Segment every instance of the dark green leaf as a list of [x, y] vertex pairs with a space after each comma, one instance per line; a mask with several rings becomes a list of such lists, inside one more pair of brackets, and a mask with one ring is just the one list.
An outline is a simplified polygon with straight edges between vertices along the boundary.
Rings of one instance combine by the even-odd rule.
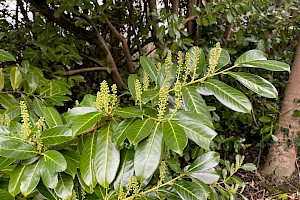
[[261, 77], [249, 73], [241, 72], [229, 72], [228, 74], [239, 81], [242, 84], [249, 89], [262, 96], [269, 98], [276, 98], [278, 97], [278, 93], [275, 87], [269, 82]]
[[130, 74], [128, 78], [128, 88], [133, 98], [137, 98], [136, 97], [135, 81], [136, 79], [139, 80], [139, 77], [135, 74]]
[[139, 181], [142, 182], [152, 176], [156, 169], [158, 168], [161, 157], [162, 151], [162, 139], [163, 135], [162, 130], [162, 125], [158, 123], [156, 123], [150, 136], [146, 138], [146, 139], [139, 143], [136, 149], [134, 157], [134, 164], [135, 172], [137, 176]]
[[86, 94], [80, 104], [80, 106], [87, 107], [93, 107], [96, 100], [96, 96], [90, 94]]
[[4, 189], [0, 189], [0, 199], [3, 200], [14, 200], [15, 199], [8, 191]]
[[4, 158], [6, 157], [0, 157], [0, 170], [2, 170], [2, 169], [7, 167], [8, 166], [15, 161], [13, 160], [15, 159]]
[[33, 103], [33, 107], [35, 112], [39, 117], [43, 117], [44, 115], [44, 110], [46, 106], [43, 101], [42, 101], [39, 99], [35, 97], [34, 98]]
[[93, 128], [103, 115], [103, 113], [97, 112], [91, 112], [93, 113], [88, 113], [80, 116], [73, 122], [72, 126], [73, 136], [79, 135], [80, 134], [92, 128]]
[[128, 128], [135, 119], [136, 118], [131, 118], [133, 119], [125, 119], [120, 123], [118, 125], [114, 132], [113, 131], [112, 138], [112, 142], [115, 143], [115, 141], [118, 145], [122, 143], [126, 138], [126, 133]]
[[141, 56], [140, 59], [140, 63], [142, 67], [150, 78], [151, 80], [156, 82], [157, 78], [157, 69], [153, 62], [148, 58], [144, 56]]
[[4, 140], [0, 141], [0, 156], [4, 156], [3, 157], [15, 159], [22, 160], [28, 159], [34, 157], [38, 154], [36, 147], [30, 144], [23, 142], [19, 140], [13, 139], [6, 139], [8, 140]]
[[125, 118], [129, 118], [138, 117], [142, 118], [143, 114], [143, 111], [139, 109], [136, 107], [128, 107], [124, 108], [119, 108], [114, 111], [114, 115], [121, 116], [119, 117]]
[[131, 143], [135, 145], [136, 144], [149, 135], [151, 131], [154, 126], [154, 121], [149, 118], [145, 120], [138, 119], [135, 121], [128, 127], [127, 132], [127, 137]]
[[69, 141], [73, 138], [71, 129], [70, 129], [66, 126], [59, 126], [49, 129], [46, 130], [41, 133], [41, 137], [40, 137], [42, 140], [44, 145], [49, 146], [57, 145]]
[[20, 188], [23, 195], [26, 196], [30, 194], [36, 187], [39, 182], [40, 178], [40, 164], [41, 163], [37, 162], [36, 163], [28, 165], [26, 167], [21, 179], [21, 183]]
[[0, 60], [1, 62], [10, 61], [16, 61], [13, 55], [7, 52], [2, 49], [0, 49]]
[[42, 159], [38, 162], [40, 162], [40, 175], [42, 179], [44, 185], [49, 188], [53, 189], [57, 186], [58, 180], [58, 173], [52, 170], [47, 167], [46, 167], [45, 163], [45, 159]]
[[133, 175], [134, 174], [134, 170], [133, 163], [134, 153], [133, 149], [123, 149], [121, 153], [121, 160], [119, 169], [118, 174], [114, 182], [114, 188], [117, 192], [118, 193], [121, 191], [123, 191], [123, 187], [127, 187], [129, 185], [130, 179]]
[[260, 68], [272, 71], [286, 71], [290, 72], [290, 66], [288, 64], [281, 62], [273, 60], [258, 60], [256, 61], [255, 61], [244, 63], [240, 66], [247, 67]]
[[141, 96], [142, 100], [142, 103], [145, 104], [149, 102], [149, 101], [154, 99], [157, 98], [158, 98], [159, 92], [159, 90], [150, 90], [148, 91], [143, 91]]
[[43, 157], [45, 161], [45, 165], [49, 170], [53, 171], [60, 172], [64, 171], [67, 167], [67, 164], [65, 159], [61, 153], [57, 151], [53, 150], [49, 150], [43, 153]]
[[63, 124], [62, 120], [58, 112], [55, 108], [51, 107], [48, 107], [44, 108], [44, 116], [46, 123], [50, 129], [51, 128], [52, 128], [56, 126], [61, 125]]
[[59, 180], [57, 185], [55, 189], [55, 192], [60, 198], [65, 199], [69, 198], [72, 194], [73, 188], [73, 181], [72, 176], [68, 175], [64, 173], [59, 173]]
[[19, 103], [18, 102], [13, 96], [1, 93], [0, 94], [0, 103], [3, 108], [8, 109], [11, 107], [16, 106], [18, 106]]
[[174, 183], [173, 186], [176, 190], [180, 197], [184, 200], [201, 200], [206, 199], [204, 193], [204, 192], [201, 187], [200, 187], [195, 183], [183, 180], [181, 180]]
[[216, 98], [223, 104], [229, 108], [233, 110], [238, 112], [249, 113], [251, 112], [252, 106], [249, 100], [244, 94], [220, 81], [215, 79], [210, 79], [204, 82], [205, 86], [211, 90]]
[[230, 61], [230, 56], [228, 52], [224, 49], [223, 48], [221, 49], [220, 58], [219, 56], [217, 67], [216, 65], [215, 71], [217, 71], [222, 68], [222, 67], [227, 65]]
[[40, 182], [37, 187], [38, 191], [45, 197], [49, 200], [60, 200], [60, 198], [55, 194], [54, 190], [50, 189], [51, 188], [46, 187]]
[[191, 172], [190, 175], [195, 178], [201, 181], [206, 184], [211, 184], [215, 183], [219, 180], [219, 176], [217, 172], [216, 172], [214, 168], [210, 169], [208, 169], [195, 172]]
[[203, 113], [198, 114], [198, 113], [181, 110], [179, 110], [175, 113], [177, 114], [171, 119], [173, 120], [180, 121], [176, 123], [183, 124], [185, 124], [186, 121], [192, 121], [203, 124], [213, 129], [214, 128], [213, 125], [212, 120], [210, 116], [208, 117], [204, 115], [201, 114]]
[[197, 158], [191, 165], [187, 171], [190, 172], [197, 172], [213, 168], [219, 164], [220, 158], [219, 154], [215, 152], [211, 151], [204, 154]]
[[15, 197], [16, 195], [20, 193], [20, 189], [21, 181], [26, 166], [20, 165], [18, 165], [10, 174], [9, 184], [8, 185], [8, 191], [11, 195]]
[[163, 125], [163, 136], [166, 146], [177, 153], [181, 156], [182, 156], [183, 150], [186, 147], [187, 143], [187, 139], [186, 134], [183, 129], [183, 128], [179, 126], [176, 122], [168, 120]]
[[81, 176], [83, 180], [86, 185], [93, 188], [96, 186], [97, 182], [95, 175], [94, 166], [94, 158], [96, 145], [96, 141], [97, 139], [96, 134], [91, 134], [86, 140], [85, 144], [84, 145], [80, 159], [80, 168]]
[[3, 90], [4, 86], [4, 74], [2, 70], [2, 68], [0, 68], [0, 92]]
[[80, 160], [81, 156], [76, 151], [72, 150], [62, 150], [61, 152], [65, 159], [67, 163], [67, 167], [65, 171], [65, 173], [66, 173], [72, 176], [73, 180], [74, 179], [76, 174], [77, 174], [77, 169], [79, 168], [80, 164]]
[[109, 184], [113, 181], [116, 175], [119, 166], [120, 160], [120, 153], [117, 147], [111, 140], [111, 129], [110, 125], [105, 125], [107, 126], [102, 127], [97, 134], [97, 140], [94, 159], [94, 165], [96, 176], [97, 181], [102, 187], [107, 188], [108, 188]]

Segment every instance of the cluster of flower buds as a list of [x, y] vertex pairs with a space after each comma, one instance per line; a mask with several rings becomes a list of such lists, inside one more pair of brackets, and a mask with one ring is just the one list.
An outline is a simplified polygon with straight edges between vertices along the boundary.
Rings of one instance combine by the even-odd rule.
[[97, 94], [96, 103], [95, 101], [94, 106], [98, 109], [103, 110], [106, 114], [107, 115], [111, 115], [111, 114], [116, 107], [118, 106], [119, 102], [117, 95], [117, 87], [115, 84], [111, 86], [111, 93], [107, 83], [105, 79], [100, 85], [100, 90]]
[[218, 61], [220, 57], [221, 51], [221, 47], [219, 41], [216, 45], [216, 47], [211, 50], [211, 54], [209, 60], [209, 68], [207, 74], [211, 74], [215, 72], [215, 68], [218, 64]]
[[20, 105], [22, 120], [21, 133], [24, 135], [22, 135], [24, 139], [28, 139], [30, 137], [31, 133], [31, 124], [28, 111], [26, 104], [24, 101], [20, 101]]

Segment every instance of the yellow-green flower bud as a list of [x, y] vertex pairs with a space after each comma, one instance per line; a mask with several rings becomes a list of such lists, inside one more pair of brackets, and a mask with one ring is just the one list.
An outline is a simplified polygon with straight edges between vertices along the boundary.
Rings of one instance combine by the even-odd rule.
[[158, 183], [158, 185], [161, 185], [165, 178], [167, 167], [166, 162], [164, 161], [162, 161], [160, 167], [160, 177], [159, 175], [160, 179]]
[[22, 120], [21, 132], [22, 132], [24, 138], [27, 140], [31, 133], [31, 124], [30, 120], [29, 115], [26, 104], [24, 101], [22, 101], [21, 100], [20, 105]]
[[158, 63], [157, 66], [158, 72], [161, 68], [161, 63]]
[[140, 106], [140, 107], [142, 106], [141, 101], [142, 97], [141, 99], [142, 91], [142, 87], [140, 82], [137, 78], [135, 81], [135, 84], [136, 98], [135, 104]]
[[183, 83], [186, 83], [187, 78], [189, 74], [190, 59], [190, 54], [188, 51], [185, 56], [185, 74], [183, 79]]
[[77, 99], [75, 102], [76, 107], [77, 106], [79, 105], [79, 101]]
[[8, 128], [10, 125], [11, 120], [8, 114], [5, 114], [4, 116], [5, 124]]
[[214, 73], [215, 69], [215, 68], [218, 64], [218, 61], [220, 57], [221, 51], [221, 47], [219, 41], [216, 45], [216, 47], [211, 50], [211, 54], [209, 60], [209, 65], [208, 74], [210, 74]]
[[167, 84], [165, 84], [160, 88], [159, 95], [158, 112], [158, 119], [161, 120], [163, 119], [165, 110], [166, 109], [169, 93]]
[[175, 84], [174, 88], [175, 94], [175, 104], [174, 109], [172, 113], [170, 118], [173, 118], [175, 115], [178, 109], [179, 109], [182, 102], [182, 97], [181, 99], [182, 94], [181, 89], [182, 91], [182, 85], [178, 80]]
[[4, 115], [0, 114], [0, 125], [3, 125], [4, 121], [3, 116]]
[[148, 74], [144, 71], [143, 74], [143, 91], [147, 91], [150, 83]]
[[176, 80], [179, 81], [181, 74], [183, 62], [183, 58], [182, 53], [180, 50], [177, 55], [178, 64], [177, 71], [177, 76]]
[[196, 77], [197, 66], [198, 64], [199, 58], [200, 48], [198, 47], [194, 47], [195, 49], [195, 54], [193, 66], [193, 72], [192, 81], [194, 81]]

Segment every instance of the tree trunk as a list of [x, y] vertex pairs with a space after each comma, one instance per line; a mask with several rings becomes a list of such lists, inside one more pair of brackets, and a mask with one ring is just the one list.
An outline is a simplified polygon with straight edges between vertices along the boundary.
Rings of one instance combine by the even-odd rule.
[[295, 165], [297, 158], [297, 149], [294, 142], [300, 127], [299, 123], [299, 119], [292, 117], [293, 112], [297, 105], [297, 101], [300, 97], [300, 89], [299, 85], [300, 75], [300, 41], [299, 39], [294, 61], [289, 78], [285, 92], [283, 103], [281, 110], [281, 114], [279, 118], [279, 124], [280, 128], [278, 130], [275, 134], [278, 138], [278, 142], [272, 144], [269, 153], [266, 163], [261, 171], [263, 175], [272, 177], [280, 179], [286, 177], [286, 178], [291, 177], [295, 170]]
[[178, 16], [179, 8], [179, 0], [173, 0], [171, 1], [172, 5], [172, 9], [171, 12], [177, 16]]

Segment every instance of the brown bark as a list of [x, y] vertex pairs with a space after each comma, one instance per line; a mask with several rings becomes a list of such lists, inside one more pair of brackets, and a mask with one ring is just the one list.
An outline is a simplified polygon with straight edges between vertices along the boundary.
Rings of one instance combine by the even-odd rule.
[[179, 0], [171, 0], [172, 6], [171, 12], [174, 14], [178, 16], [179, 8]]
[[232, 31], [233, 25], [232, 23], [227, 23], [224, 35], [224, 39], [228, 40], [231, 39], [232, 35]]
[[271, 176], [279, 179], [286, 177], [291, 177], [296, 168], [295, 167], [296, 162], [297, 158], [297, 149], [295, 145], [294, 141], [300, 128], [299, 119], [292, 117], [293, 112], [297, 105], [297, 100], [300, 96], [300, 89], [299, 85], [300, 75], [300, 41], [299, 39], [294, 61], [289, 78], [285, 92], [283, 103], [281, 110], [281, 114], [279, 118], [279, 125], [281, 128], [274, 134], [278, 137], [278, 142], [272, 144], [269, 153], [266, 163], [261, 171], [263, 175], [267, 176]]
[[186, 24], [188, 33], [191, 37], [193, 34], [193, 20], [197, 19], [196, 18], [195, 14], [194, 16], [192, 11], [194, 4], [195, 6], [196, 0], [189, 0], [188, 3], [187, 14], [187, 18], [186, 18], [184, 23]]
[[[157, 5], [156, 0], [150, 0], [149, 2], [150, 12], [153, 13], [157, 13]], [[152, 32], [152, 36], [156, 38], [157, 32], [159, 28], [159, 27], [158, 23], [156, 23], [153, 25]], [[151, 18], [153, 22], [158, 22], [157, 21], [158, 18], [155, 16], [151, 15]]]

